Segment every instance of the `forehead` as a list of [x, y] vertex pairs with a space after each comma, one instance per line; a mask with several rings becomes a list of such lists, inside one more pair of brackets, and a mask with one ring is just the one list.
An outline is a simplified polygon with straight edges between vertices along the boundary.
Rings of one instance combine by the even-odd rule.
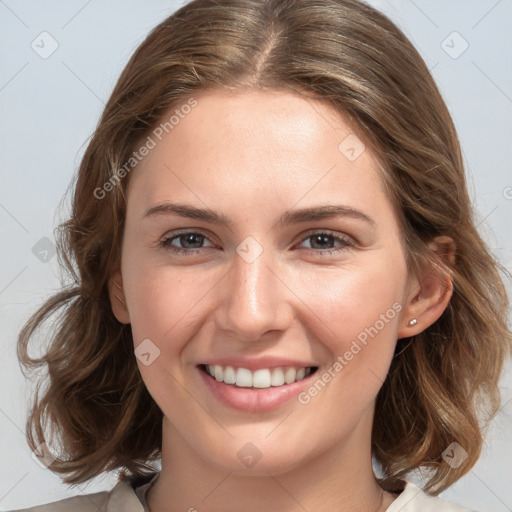
[[370, 204], [385, 194], [378, 162], [359, 134], [343, 115], [327, 104], [286, 90], [255, 91], [231, 93], [221, 91], [210, 91], [194, 95], [195, 104], [194, 108], [184, 107], [191, 104], [186, 98], [163, 116], [161, 122], [150, 135], [155, 145], [139, 164], [130, 179], [128, 201], [142, 209], [157, 201], [172, 199], [177, 195], [182, 200], [206, 198], [222, 206], [222, 198], [229, 200], [237, 199], [238, 204], [263, 207], [262, 198], [289, 207], [300, 201], [302, 206], [309, 206], [308, 202], [317, 203], [320, 196], [324, 203], [338, 203], [343, 200]]

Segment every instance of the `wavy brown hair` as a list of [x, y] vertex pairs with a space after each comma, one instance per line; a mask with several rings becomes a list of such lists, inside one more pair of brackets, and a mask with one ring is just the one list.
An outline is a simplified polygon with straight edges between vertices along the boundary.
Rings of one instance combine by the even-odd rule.
[[[117, 173], [170, 109], [186, 103], [196, 93], [218, 89], [236, 91], [285, 88], [312, 99], [323, 100], [349, 119], [382, 163], [382, 177], [400, 217], [408, 269], [415, 273], [427, 263], [443, 280], [447, 275], [453, 282], [453, 295], [440, 320], [412, 338], [399, 340], [387, 379], [377, 395], [371, 450], [382, 469], [381, 485], [391, 491], [410, 470], [427, 469], [430, 475], [425, 490], [436, 495], [470, 470], [479, 457], [485, 429], [500, 405], [498, 382], [505, 358], [510, 355], [511, 337], [506, 321], [508, 301], [500, 272], [504, 272], [476, 230], [477, 221], [468, 196], [460, 147], [452, 119], [424, 61], [406, 37], [387, 17], [359, 0], [193, 0], [154, 28], [126, 65], [107, 104], [81, 162], [75, 182], [70, 218], [56, 229], [59, 260], [68, 280], [62, 290], [48, 300], [28, 321], [19, 335], [18, 356], [26, 370], [42, 368], [48, 376], [40, 382], [27, 426], [27, 438], [32, 449], [45, 442], [61, 452], [50, 468], [63, 475], [66, 483], [80, 483], [108, 470], [120, 469], [124, 475], [151, 472], [160, 455], [162, 413], [145, 388], [136, 363], [130, 326], [119, 323], [112, 312], [107, 283], [119, 263], [126, 209], [125, 192], [131, 178]], [[455, 263], [448, 267], [426, 246], [429, 241], [442, 234], [453, 238], [457, 248]], [[50, 341], [41, 358], [29, 356], [28, 345], [36, 330], [56, 314]], [[465, 463], [453, 470], [442, 458], [442, 452], [455, 441], [469, 453]]]

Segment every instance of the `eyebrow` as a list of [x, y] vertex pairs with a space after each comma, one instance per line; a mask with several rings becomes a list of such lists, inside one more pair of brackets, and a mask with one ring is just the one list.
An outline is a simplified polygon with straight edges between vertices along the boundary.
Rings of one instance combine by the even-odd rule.
[[[289, 210], [282, 215], [277, 224], [282, 226], [326, 219], [336, 217], [346, 217], [364, 221], [372, 227], [376, 227], [376, 222], [368, 215], [352, 207], [341, 205], [322, 205], [308, 208]], [[162, 215], [173, 215], [205, 221], [222, 226], [229, 227], [233, 225], [233, 221], [224, 215], [208, 208], [198, 208], [186, 204], [165, 202], [151, 207], [143, 214], [143, 219], [149, 218]]]

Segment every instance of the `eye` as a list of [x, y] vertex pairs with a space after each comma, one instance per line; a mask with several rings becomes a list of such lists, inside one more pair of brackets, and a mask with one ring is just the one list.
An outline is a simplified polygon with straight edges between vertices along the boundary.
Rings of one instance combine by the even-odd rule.
[[303, 241], [302, 244], [309, 241], [309, 247], [304, 247], [311, 250], [316, 253], [320, 253], [322, 255], [328, 255], [334, 253], [338, 253], [354, 246], [353, 242], [349, 237], [336, 235], [330, 232], [324, 231], [309, 234]]
[[[195, 253], [197, 249], [201, 249], [207, 247], [212, 247], [214, 246], [204, 234], [197, 232], [184, 232], [164, 238], [160, 243], [160, 245], [170, 251], [177, 254], [186, 254]], [[202, 245], [207, 242], [211, 245], [207, 246]]]
[[[349, 237], [337, 235], [327, 231], [321, 231], [309, 234], [302, 242], [300, 246], [313, 253], [324, 256], [344, 251], [354, 246], [354, 243]], [[175, 234], [163, 238], [159, 243], [160, 246], [175, 254], [188, 255], [196, 254], [199, 250], [215, 246], [206, 235], [199, 232], [188, 231]], [[310, 245], [304, 246], [305, 242]]]

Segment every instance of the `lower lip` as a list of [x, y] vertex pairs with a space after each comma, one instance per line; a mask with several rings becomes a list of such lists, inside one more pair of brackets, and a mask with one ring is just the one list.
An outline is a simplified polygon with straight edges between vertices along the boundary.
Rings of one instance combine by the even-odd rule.
[[219, 382], [204, 371], [200, 367], [196, 367], [203, 381], [212, 394], [224, 404], [230, 407], [249, 412], [259, 412], [270, 411], [295, 398], [309, 385], [309, 380], [316, 372], [312, 373], [307, 377], [297, 382], [280, 386], [267, 388], [250, 388], [227, 384]]

